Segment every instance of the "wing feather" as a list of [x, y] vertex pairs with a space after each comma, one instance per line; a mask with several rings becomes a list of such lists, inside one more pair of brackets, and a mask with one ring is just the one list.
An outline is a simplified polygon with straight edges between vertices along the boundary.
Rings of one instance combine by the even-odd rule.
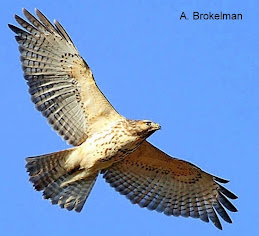
[[149, 143], [144, 141], [136, 151], [128, 156], [122, 161], [114, 164], [110, 167], [102, 171], [103, 175], [107, 182], [119, 192], [127, 197], [132, 203], [137, 204], [141, 207], [146, 207], [151, 210], [156, 210], [159, 212], [163, 212], [167, 215], [181, 216], [188, 217], [199, 218], [206, 222], [211, 221], [217, 228], [222, 229], [218, 215], [228, 223], [232, 222], [224, 207], [233, 212], [237, 211], [231, 202], [226, 198], [234, 199], [238, 197], [216, 182], [226, 183], [227, 181], [209, 174], [203, 171], [199, 168], [188, 162], [170, 157]]
[[9, 24], [10, 29], [16, 34], [15, 38], [19, 45], [19, 49], [21, 54], [21, 60], [25, 78], [29, 87], [29, 92], [31, 95], [31, 99], [35, 105], [37, 110], [39, 110], [51, 125], [68, 143], [76, 146], [81, 144], [88, 136], [101, 128], [108, 123], [122, 118], [114, 109], [99, 89], [96, 84], [91, 71], [87, 64], [80, 55], [68, 34], [59, 22], [55, 20], [54, 25], [38, 10], [35, 10], [38, 19], [25, 9], [22, 10], [28, 22], [15, 14], [15, 19], [23, 29]]

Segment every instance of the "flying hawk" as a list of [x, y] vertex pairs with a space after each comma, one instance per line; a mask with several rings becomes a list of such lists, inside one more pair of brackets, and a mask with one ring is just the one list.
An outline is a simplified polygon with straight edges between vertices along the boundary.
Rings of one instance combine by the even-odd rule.
[[120, 115], [112, 106], [97, 86], [90, 68], [80, 55], [71, 39], [59, 22], [55, 20], [53, 25], [39, 10], [35, 10], [38, 19], [26, 10], [22, 10], [28, 22], [15, 14], [15, 18], [22, 28], [9, 24], [10, 29], [16, 33], [15, 38], [19, 45], [24, 76], [27, 82], [32, 101], [50, 124], [73, 148], [49, 154], [26, 158], [26, 167], [36, 191], [43, 191], [44, 199], [50, 199], [53, 204], [58, 204], [63, 208], [80, 212], [99, 174], [102, 174], [105, 179], [115, 190], [124, 195], [134, 204], [169, 215], [199, 218], [206, 222], [212, 221], [217, 228], [222, 229], [217, 213], [227, 222], [231, 223], [231, 220], [225, 209], [234, 212], [238, 211], [228, 199], [234, 199], [238, 197], [218, 183], [227, 183], [228, 181], [205, 172], [198, 167], [188, 162], [171, 157], [145, 140], [152, 134], [160, 129], [160, 125], [148, 120], [130, 120]]

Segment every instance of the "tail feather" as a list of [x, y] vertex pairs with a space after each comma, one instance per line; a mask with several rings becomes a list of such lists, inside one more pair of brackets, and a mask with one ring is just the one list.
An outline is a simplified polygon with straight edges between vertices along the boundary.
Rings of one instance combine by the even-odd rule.
[[34, 187], [37, 191], [41, 191], [51, 183], [66, 173], [64, 166], [65, 161], [67, 156], [74, 150], [72, 149], [68, 149], [70, 150], [66, 150], [49, 154], [34, 157], [30, 157], [26, 158], [27, 165], [26, 163], [27, 172], [29, 172], [30, 177], [30, 181], [33, 183]]
[[62, 183], [67, 180], [66, 179], [66, 175], [62, 176], [57, 180], [44, 189], [43, 196], [46, 199], [50, 199], [52, 204], [59, 204], [61, 208], [65, 208], [70, 211], [74, 209], [75, 211], [79, 212], [82, 210], [83, 206], [89, 195], [96, 180], [98, 173], [94, 174], [96, 175], [92, 175], [84, 179], [74, 182], [70, 183], [64, 187], [61, 187]]
[[73, 184], [69, 184], [62, 193], [58, 203], [63, 208], [65, 208], [69, 210], [73, 210], [73, 209], [79, 213], [82, 209], [84, 204], [87, 199], [96, 180], [97, 176], [97, 174], [93, 176], [91, 176], [83, 180], [77, 181]]
[[67, 158], [74, 149], [70, 149], [59, 152], [34, 157], [26, 158], [27, 163], [26, 166], [28, 172], [30, 176], [30, 180], [33, 184], [36, 190], [40, 191], [43, 190], [43, 197], [46, 199], [50, 199], [52, 204], [59, 204], [61, 208], [65, 208], [68, 210], [74, 210], [78, 212], [82, 210], [84, 204], [89, 195], [98, 175], [98, 172], [85, 178], [79, 179], [73, 182], [67, 180], [71, 180], [71, 175], [75, 175], [80, 173], [80, 169], [71, 170], [69, 171], [65, 169], [65, 162]]

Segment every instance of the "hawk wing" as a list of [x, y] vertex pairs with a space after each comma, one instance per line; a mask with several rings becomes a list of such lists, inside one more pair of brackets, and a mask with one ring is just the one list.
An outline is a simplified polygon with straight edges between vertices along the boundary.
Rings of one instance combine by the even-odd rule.
[[121, 162], [116, 163], [102, 172], [105, 179], [117, 191], [126, 196], [133, 204], [137, 204], [141, 207], [146, 207], [151, 210], [156, 210], [165, 214], [169, 215], [199, 218], [206, 222], [212, 221], [217, 228], [222, 229], [221, 224], [217, 216], [216, 212], [226, 221], [230, 223], [232, 222], [224, 207], [233, 212], [238, 211], [227, 198], [236, 199], [237, 197], [217, 182], [226, 183], [229, 182], [209, 174], [203, 171], [199, 168], [188, 162], [173, 158], [169, 156], [146, 141], [144, 141], [138, 149], [127, 157]]
[[29, 91], [32, 100], [35, 104], [37, 109], [43, 114], [54, 129], [70, 144], [77, 146], [84, 142], [88, 135], [94, 132], [111, 121], [121, 118], [96, 85], [93, 75], [87, 64], [80, 55], [72, 41], [64, 29], [59, 22], [55, 21], [53, 26], [49, 21], [39, 10], [35, 10], [38, 20], [26, 10], [22, 9], [24, 14], [30, 23], [15, 15], [15, 19], [25, 30], [12, 25], [8, 26], [18, 35], [14, 36], [19, 44], [19, 48], [21, 55], [21, 60], [25, 78], [29, 87]]

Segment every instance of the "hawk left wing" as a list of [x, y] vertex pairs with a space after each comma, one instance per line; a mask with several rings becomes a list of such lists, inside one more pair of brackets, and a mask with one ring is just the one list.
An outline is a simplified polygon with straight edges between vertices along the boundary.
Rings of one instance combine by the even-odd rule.
[[238, 211], [227, 198], [236, 199], [236, 196], [217, 182], [227, 183], [228, 181], [209, 174], [203, 171], [199, 168], [188, 162], [174, 158], [172, 158], [146, 141], [144, 141], [138, 149], [127, 157], [122, 161], [114, 164], [110, 167], [102, 172], [105, 179], [117, 191], [126, 196], [133, 204], [137, 204], [141, 207], [146, 207], [151, 210], [155, 210], [159, 212], [163, 212], [167, 215], [180, 216], [198, 218], [206, 222], [212, 221], [217, 228], [223, 229], [216, 213], [216, 212], [227, 222], [232, 223], [224, 207], [233, 212]]
[[39, 10], [35, 10], [38, 20], [25, 9], [22, 10], [29, 22], [16, 15], [15, 19], [25, 30], [9, 24], [10, 29], [16, 33], [15, 37], [19, 45], [24, 76], [27, 81], [31, 98], [37, 109], [45, 116], [52, 127], [55, 130], [70, 144], [77, 146], [84, 142], [89, 135], [99, 130], [108, 123], [122, 118], [115, 110], [96, 85], [93, 75], [88, 65], [80, 55], [69, 36], [59, 22], [55, 21], [53, 26], [49, 21]]

